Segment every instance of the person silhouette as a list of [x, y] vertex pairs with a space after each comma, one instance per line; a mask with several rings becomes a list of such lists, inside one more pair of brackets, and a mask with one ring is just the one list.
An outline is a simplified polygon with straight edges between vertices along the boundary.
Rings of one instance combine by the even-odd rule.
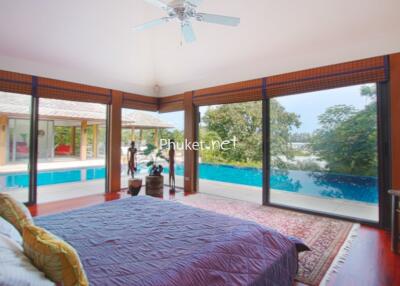
[[169, 180], [170, 190], [175, 191], [175, 151], [175, 141], [171, 139], [170, 141], [169, 156]]
[[135, 146], [135, 141], [132, 141], [130, 147], [129, 146], [127, 153], [128, 165], [128, 169], [127, 173], [129, 177], [130, 174], [133, 179], [135, 174], [135, 173], [137, 170], [137, 166], [136, 157], [137, 149]]

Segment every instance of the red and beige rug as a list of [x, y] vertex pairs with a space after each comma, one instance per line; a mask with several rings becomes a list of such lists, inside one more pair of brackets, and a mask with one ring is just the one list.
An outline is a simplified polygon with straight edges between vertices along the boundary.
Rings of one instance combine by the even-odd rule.
[[357, 227], [352, 223], [339, 220], [295, 212], [231, 199], [203, 194], [198, 194], [177, 199], [185, 204], [240, 218], [254, 221], [258, 223], [275, 229], [284, 234], [295, 236], [303, 240], [312, 250], [308, 252], [304, 252], [299, 255], [299, 269], [297, 279], [299, 282], [311, 285], [319, 285], [328, 271], [332, 272], [337, 265], [343, 258], [347, 247], [351, 240], [351, 231]]

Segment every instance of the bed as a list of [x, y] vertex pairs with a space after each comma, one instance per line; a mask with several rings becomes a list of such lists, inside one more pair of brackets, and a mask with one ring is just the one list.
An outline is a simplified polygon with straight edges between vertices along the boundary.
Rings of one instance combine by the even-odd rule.
[[292, 285], [297, 270], [298, 252], [307, 248], [302, 242], [294, 238], [287, 237], [275, 231], [252, 222], [226, 216], [184, 205], [178, 202], [166, 201], [145, 196], [139, 196], [105, 203], [90, 207], [43, 217], [36, 217], [35, 223], [70, 243], [77, 251], [87, 275], [90, 285], [177, 285]]

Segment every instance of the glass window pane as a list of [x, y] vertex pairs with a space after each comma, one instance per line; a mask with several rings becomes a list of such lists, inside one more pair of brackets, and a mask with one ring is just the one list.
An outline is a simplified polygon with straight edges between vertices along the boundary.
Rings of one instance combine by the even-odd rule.
[[375, 221], [378, 221], [378, 177], [376, 84], [361, 85], [276, 98], [270, 101], [270, 159], [271, 163], [270, 176], [270, 199], [272, 203]]
[[[184, 189], [184, 127], [184, 111], [176, 111], [178, 112], [163, 113], [159, 114], [159, 118], [164, 122], [170, 125], [171, 128], [160, 129], [160, 140], [160, 144], [165, 144], [165, 146], [160, 146], [165, 149], [163, 152], [165, 157], [169, 159], [169, 149], [168, 142], [174, 142], [174, 150], [175, 148], [174, 157], [174, 165], [175, 183], [175, 187]], [[166, 163], [164, 170], [164, 175], [165, 181], [169, 186], [169, 178], [170, 164]]]
[[251, 102], [209, 106], [200, 108], [201, 119], [200, 126], [200, 140], [204, 145], [200, 152], [199, 165], [199, 192], [259, 203], [262, 204], [262, 101], [257, 102]]
[[9, 194], [19, 201], [24, 202], [28, 202], [29, 198], [29, 177], [28, 168], [30, 148], [29, 149], [30, 139], [30, 127], [31, 105], [31, 96], [20, 94], [0, 92], [0, 192], [4, 192]]
[[60, 200], [101, 193], [105, 193], [105, 178], [106, 172], [105, 168], [106, 116], [106, 105], [90, 103], [50, 99], [40, 99], [39, 103], [38, 166], [38, 202], [44, 202]]
[[[121, 151], [121, 188], [128, 188], [128, 181], [131, 176], [128, 176], [128, 150], [132, 141], [135, 142], [137, 166], [137, 170], [135, 173], [135, 178], [143, 178], [143, 187], [141, 193], [144, 193], [145, 178], [149, 172], [149, 163], [154, 162], [158, 165], [163, 165], [164, 184], [169, 186], [169, 162], [166, 160], [169, 156], [168, 140], [174, 140], [181, 145], [183, 141], [184, 117], [183, 111], [160, 114], [161, 113], [129, 109], [122, 109], [122, 128]], [[175, 186], [178, 188], [183, 188], [183, 172], [184, 168], [183, 164], [184, 160], [182, 149], [175, 151]], [[161, 156], [157, 156], [157, 150], [161, 150]], [[150, 148], [153, 149], [149, 154]]]

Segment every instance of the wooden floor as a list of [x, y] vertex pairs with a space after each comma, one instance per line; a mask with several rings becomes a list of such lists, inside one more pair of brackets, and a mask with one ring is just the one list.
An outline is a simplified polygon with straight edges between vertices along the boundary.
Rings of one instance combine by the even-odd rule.
[[[329, 285], [348, 286], [376, 286], [387, 285], [389, 286], [400, 285], [400, 255], [393, 254], [390, 249], [390, 235], [386, 231], [366, 226], [362, 226], [357, 237], [353, 243], [348, 256], [338, 272], [330, 281]], [[62, 201], [42, 204], [28, 207], [33, 216], [45, 215], [84, 207], [122, 198], [128, 196], [125, 191], [120, 193], [116, 193], [100, 195], [95, 195]], [[166, 189], [164, 192], [164, 199], [173, 199], [178, 196], [189, 195], [182, 192], [171, 193]], [[299, 283], [295, 285], [303, 285]]]
[[354, 242], [351, 248], [349, 255], [330, 285], [387, 285], [389, 286], [400, 285], [400, 256], [391, 252], [390, 245], [390, 234], [385, 231], [365, 226], [361, 226], [358, 237]]
[[[32, 215], [32, 216], [36, 216], [47, 215], [69, 210], [77, 209], [93, 205], [99, 204], [104, 202], [109, 201], [115, 200], [130, 196], [126, 191], [122, 191], [117, 193], [110, 193], [95, 195], [86, 196], [77, 198], [34, 205], [28, 207]], [[190, 195], [191, 194], [186, 194], [182, 191], [170, 192], [168, 188], [164, 188], [163, 200], [172, 200], [180, 196]]]

